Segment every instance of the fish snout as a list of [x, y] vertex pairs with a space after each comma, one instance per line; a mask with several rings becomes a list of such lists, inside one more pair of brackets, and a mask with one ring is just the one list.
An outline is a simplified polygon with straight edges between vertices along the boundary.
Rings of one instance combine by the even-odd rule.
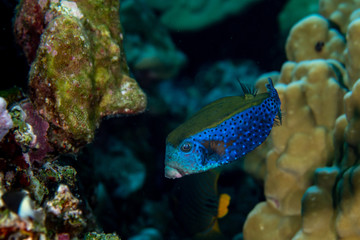
[[173, 179], [177, 178], [181, 178], [183, 175], [179, 169], [173, 167], [167, 166], [165, 166], [165, 177], [168, 178]]

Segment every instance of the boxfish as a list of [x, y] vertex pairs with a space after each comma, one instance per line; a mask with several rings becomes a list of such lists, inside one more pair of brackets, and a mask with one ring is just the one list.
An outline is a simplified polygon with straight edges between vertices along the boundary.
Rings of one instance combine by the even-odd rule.
[[281, 102], [271, 79], [272, 78], [268, 78], [268, 84], [266, 84], [267, 92], [258, 94], [256, 90], [252, 89], [241, 83], [240, 84], [244, 95], [238, 96], [224, 97], [209, 104], [201, 109], [184, 123], [179, 126], [169, 134], [166, 140], [165, 173], [165, 177], [170, 178], [180, 178], [186, 175], [204, 172], [235, 161], [242, 158], [262, 143], [263, 143], [268, 136], [273, 126], [277, 123], [281, 124]]

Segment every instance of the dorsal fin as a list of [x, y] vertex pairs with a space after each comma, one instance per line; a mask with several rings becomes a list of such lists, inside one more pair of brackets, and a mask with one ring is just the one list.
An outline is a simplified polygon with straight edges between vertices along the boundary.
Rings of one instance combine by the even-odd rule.
[[237, 77], [237, 80], [242, 90], [243, 94], [243, 96], [250, 95], [256, 96], [257, 92], [257, 89], [253, 86], [246, 84], [242, 83]]

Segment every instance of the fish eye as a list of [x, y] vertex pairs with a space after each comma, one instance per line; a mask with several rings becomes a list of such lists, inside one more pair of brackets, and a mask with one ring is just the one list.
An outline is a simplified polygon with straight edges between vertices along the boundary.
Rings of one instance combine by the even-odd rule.
[[185, 142], [181, 147], [181, 151], [185, 152], [189, 152], [190, 151], [192, 147], [191, 143], [187, 142]]

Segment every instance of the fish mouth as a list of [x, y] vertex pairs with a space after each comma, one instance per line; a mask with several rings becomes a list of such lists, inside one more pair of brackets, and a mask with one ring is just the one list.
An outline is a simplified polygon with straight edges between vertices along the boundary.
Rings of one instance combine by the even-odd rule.
[[175, 167], [167, 166], [165, 166], [165, 177], [171, 179], [180, 178], [184, 176], [185, 174], [185, 172]]

